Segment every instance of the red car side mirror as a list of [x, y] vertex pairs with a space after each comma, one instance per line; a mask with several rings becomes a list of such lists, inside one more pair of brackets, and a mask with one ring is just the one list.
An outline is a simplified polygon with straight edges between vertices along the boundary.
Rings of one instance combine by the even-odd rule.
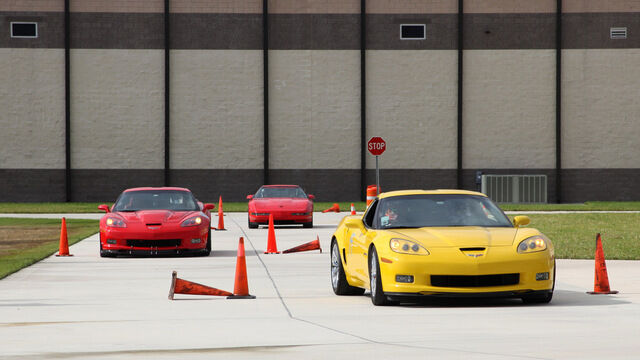
[[309, 194], [308, 197], [310, 200], [314, 200], [315, 198], [315, 196], [311, 194]]
[[100, 210], [102, 210], [106, 212], [107, 213], [111, 212], [110, 211], [109, 207], [108, 206], [103, 204], [104, 205], [99, 205], [98, 208]]
[[215, 207], [215, 205], [210, 203], [205, 203], [204, 206], [203, 210], [205, 211], [208, 210], [213, 210]]
[[247, 195], [246, 199], [251, 200], [253, 197], [253, 195]]

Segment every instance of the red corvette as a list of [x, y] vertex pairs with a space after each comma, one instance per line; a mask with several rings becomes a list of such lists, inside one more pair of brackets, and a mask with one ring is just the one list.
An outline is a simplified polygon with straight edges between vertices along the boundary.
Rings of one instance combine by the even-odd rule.
[[120, 195], [111, 209], [106, 205], [101, 205], [97, 208], [106, 212], [100, 221], [100, 257], [113, 257], [119, 255], [147, 255], [192, 254], [208, 256], [211, 250], [210, 210], [214, 208], [214, 204], [204, 204], [198, 201], [188, 189], [173, 187], [146, 187], [127, 189]]
[[313, 227], [313, 203], [314, 195], [307, 195], [298, 185], [264, 185], [253, 195], [248, 195], [248, 224], [249, 228], [256, 228], [261, 224], [268, 225], [269, 215], [273, 213], [274, 224], [302, 224], [304, 228], [309, 228]]

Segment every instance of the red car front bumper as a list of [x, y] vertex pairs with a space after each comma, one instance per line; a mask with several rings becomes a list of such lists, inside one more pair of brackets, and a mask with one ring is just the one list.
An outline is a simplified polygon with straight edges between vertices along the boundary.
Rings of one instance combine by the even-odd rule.
[[163, 225], [155, 229], [141, 228], [136, 227], [130, 228], [121, 228], [111, 227], [101, 228], [100, 233], [101, 250], [105, 253], [115, 255], [149, 255], [203, 253], [207, 251], [207, 245], [209, 230], [209, 223], [207, 222], [206, 226], [197, 226], [189, 227], [171, 226]]
[[[289, 211], [285, 212], [280, 212], [276, 211], [272, 212], [274, 220], [274, 224], [278, 225], [293, 224], [300, 224], [309, 223], [313, 221], [313, 214], [308, 212], [308, 215], [293, 215], [293, 213]], [[253, 213], [249, 212], [249, 221], [253, 223], [262, 224], [268, 224], [269, 220], [269, 215], [265, 213]]]

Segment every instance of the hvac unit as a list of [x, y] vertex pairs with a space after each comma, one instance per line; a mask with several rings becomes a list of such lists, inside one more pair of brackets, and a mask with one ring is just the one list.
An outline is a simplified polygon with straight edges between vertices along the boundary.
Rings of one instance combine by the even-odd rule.
[[494, 201], [500, 203], [547, 203], [547, 175], [482, 175], [481, 182], [481, 191]]

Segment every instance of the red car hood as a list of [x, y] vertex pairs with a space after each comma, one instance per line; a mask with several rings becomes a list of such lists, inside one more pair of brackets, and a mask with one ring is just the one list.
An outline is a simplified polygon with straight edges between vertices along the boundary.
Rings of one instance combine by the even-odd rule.
[[293, 198], [270, 198], [266, 199], [254, 199], [252, 202], [256, 212], [267, 212], [283, 210], [299, 211], [303, 212], [307, 210], [311, 203], [309, 199]]
[[142, 211], [130, 212], [117, 212], [117, 214], [124, 218], [128, 222], [140, 222], [146, 224], [151, 224], [174, 223], [179, 222], [191, 215], [195, 215], [199, 212], [187, 211], [154, 210], [140, 210]]

